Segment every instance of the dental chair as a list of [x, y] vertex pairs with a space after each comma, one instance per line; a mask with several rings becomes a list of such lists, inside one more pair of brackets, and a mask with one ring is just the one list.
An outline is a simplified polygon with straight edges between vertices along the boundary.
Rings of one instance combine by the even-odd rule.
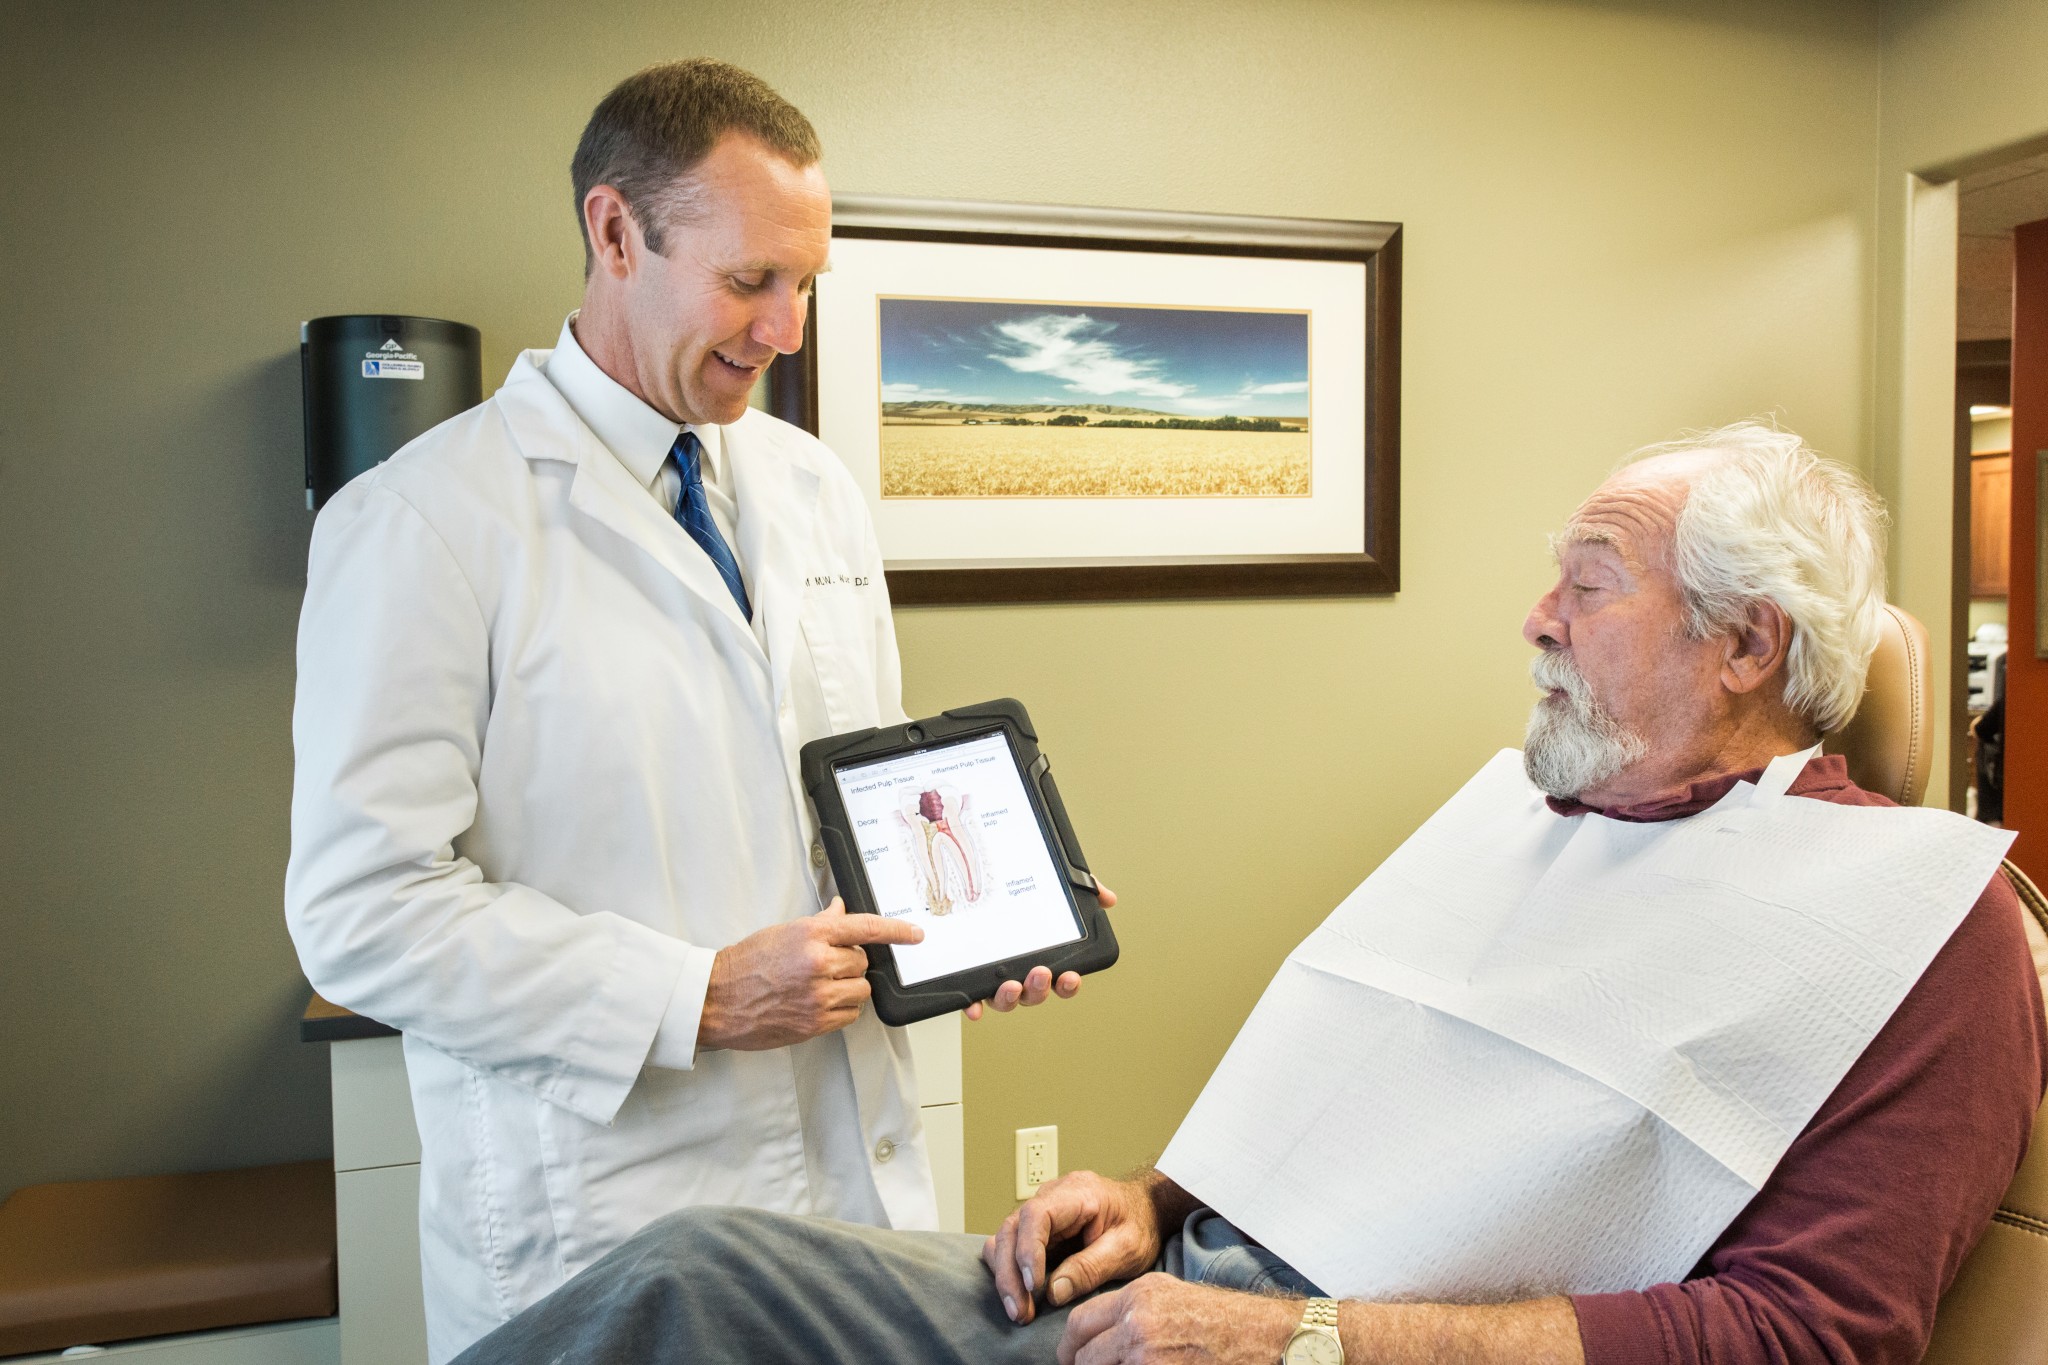
[[[2031, 1145], [1992, 1222], [1940, 1304], [1925, 1365], [2040, 1365], [2048, 1360], [2048, 1104], [2036, 1117]], [[1866, 789], [1907, 805], [1918, 804], [1925, 793], [1930, 763], [1929, 743], [1933, 722], [1927, 634], [1918, 621], [1897, 607], [1887, 606], [1883, 638], [1872, 662], [1866, 698], [1851, 725], [1827, 739], [1825, 749], [1845, 755], [1852, 779]], [[2019, 895], [2035, 965], [2048, 991], [2048, 899], [2008, 860], [2002, 869]], [[1916, 1229], [1901, 1227], [1895, 1235], [1912, 1237]]]

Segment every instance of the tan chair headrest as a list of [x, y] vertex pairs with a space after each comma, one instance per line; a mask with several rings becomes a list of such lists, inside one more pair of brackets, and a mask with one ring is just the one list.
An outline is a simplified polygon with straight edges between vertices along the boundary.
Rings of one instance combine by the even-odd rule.
[[1927, 631], [1915, 618], [1895, 605], [1884, 605], [1879, 643], [1870, 663], [1866, 694], [1850, 725], [1826, 738], [1825, 751], [1845, 755], [1851, 779], [1863, 788], [1908, 806], [1917, 805], [1925, 794], [1930, 769], [1932, 680]]

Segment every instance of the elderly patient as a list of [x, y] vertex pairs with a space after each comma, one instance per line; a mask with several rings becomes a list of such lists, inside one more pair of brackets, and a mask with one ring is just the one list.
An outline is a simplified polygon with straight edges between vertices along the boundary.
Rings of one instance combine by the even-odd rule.
[[1901, 810], [1850, 783], [1843, 760], [1815, 750], [1858, 706], [1883, 598], [1881, 512], [1864, 485], [1784, 432], [1743, 424], [1640, 454], [1585, 500], [1556, 541], [1559, 577], [1526, 618], [1540, 688], [1522, 754], [1496, 758], [1405, 844], [1285, 963], [1155, 1170], [1121, 1181], [1081, 1172], [1048, 1183], [989, 1239], [879, 1230], [757, 1211], [697, 1209], [663, 1218], [473, 1347], [462, 1361], [1286, 1362], [1917, 1362], [1928, 1344], [1935, 1307], [2018, 1166], [2044, 1086], [2044, 1014], [2013, 891], [1995, 870], [2006, 837], [1943, 812]]

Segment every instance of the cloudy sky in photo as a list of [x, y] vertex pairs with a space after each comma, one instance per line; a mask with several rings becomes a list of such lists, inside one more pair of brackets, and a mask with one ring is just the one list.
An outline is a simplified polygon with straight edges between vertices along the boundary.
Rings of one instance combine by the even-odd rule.
[[880, 301], [882, 401], [1024, 404], [1101, 404], [1150, 409], [1178, 415], [1304, 416], [1308, 415], [1307, 314], [886, 298]]

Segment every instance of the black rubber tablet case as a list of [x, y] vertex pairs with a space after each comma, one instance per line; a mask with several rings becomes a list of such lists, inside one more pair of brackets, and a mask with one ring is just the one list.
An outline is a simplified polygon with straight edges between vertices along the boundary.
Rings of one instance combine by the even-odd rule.
[[1004, 980], [1021, 980], [1032, 967], [1045, 965], [1057, 976], [1066, 971], [1087, 974], [1105, 969], [1117, 961], [1118, 945], [1062, 803], [1025, 707], [1013, 699], [1004, 699], [948, 711], [937, 717], [817, 740], [805, 745], [801, 753], [801, 777], [818, 813], [822, 841], [848, 912], [876, 912], [851, 825], [832, 772], [847, 762], [873, 761], [905, 751], [996, 732], [1006, 735], [1048, 846], [1065, 868], [1068, 894], [1084, 932], [1081, 938], [1009, 960], [906, 987], [899, 982], [892, 951], [887, 945], [868, 945], [869, 980], [877, 1013], [884, 1022], [898, 1026], [959, 1010], [976, 1001], [989, 999]]

